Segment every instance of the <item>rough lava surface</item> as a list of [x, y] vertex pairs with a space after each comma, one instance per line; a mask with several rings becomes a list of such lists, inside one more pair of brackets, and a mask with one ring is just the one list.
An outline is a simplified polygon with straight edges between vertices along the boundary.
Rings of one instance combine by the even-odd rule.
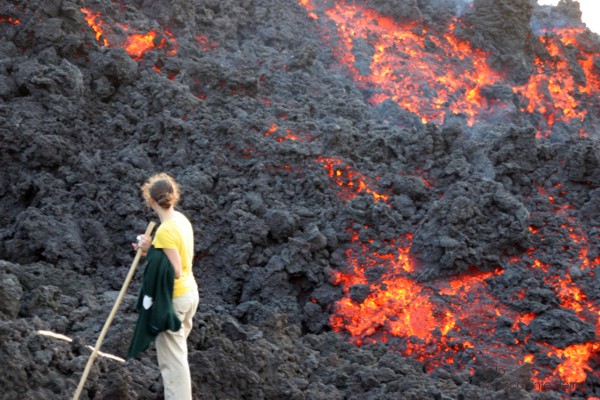
[[[374, 106], [368, 100], [371, 93], [345, 70], [327, 40], [328, 31], [312, 17], [307, 1], [247, 0], [166, 0], [145, 1], [5, 0], [0, 5], [0, 366], [1, 399], [63, 399], [72, 397], [95, 342], [112, 307], [134, 257], [130, 244], [155, 216], [143, 204], [139, 188], [148, 175], [165, 170], [177, 178], [183, 190], [179, 209], [189, 216], [195, 228], [196, 257], [194, 267], [202, 300], [188, 344], [195, 399], [365, 400], [370, 399], [551, 399], [600, 397], [600, 348], [594, 346], [586, 367], [589, 373], [578, 389], [531, 390], [532, 364], [515, 365], [501, 373], [490, 362], [477, 363], [462, 346], [463, 362], [432, 365], [384, 340], [363, 340], [359, 347], [349, 331], [333, 329], [330, 322], [338, 301], [349, 296], [354, 304], [364, 303], [387, 275], [383, 269], [371, 268], [368, 281], [345, 289], [335, 278], [336, 271], [349, 272], [348, 254], [366, 246], [376, 252], [395, 238], [410, 236], [415, 281], [427, 285], [475, 270], [484, 273], [505, 272], [487, 279], [489, 293], [511, 311], [536, 315], [517, 338], [532, 340], [528, 348], [546, 368], [555, 369], [561, 360], [545, 355], [534, 343], [545, 343], [558, 348], [599, 342], [594, 320], [564, 306], [564, 299], [530, 269], [533, 248], [543, 249], [544, 260], [559, 277], [569, 276], [585, 294], [586, 300], [600, 309], [600, 273], [593, 263], [580, 268], [572, 266], [582, 247], [564, 246], [570, 236], [559, 229], [567, 221], [576, 225], [586, 241], [586, 259], [597, 260], [600, 217], [600, 103], [589, 105], [585, 134], [565, 123], [556, 124], [548, 137], [538, 139], [532, 118], [512, 111], [469, 126], [460, 115], [427, 125], [391, 100]], [[414, 21], [436, 27], [459, 15], [463, 22], [455, 33], [490, 54], [489, 65], [510, 83], [484, 87], [489, 98], [515, 100], [506, 85], [523, 85], [535, 71], [536, 56], [548, 57], [530, 37], [539, 24], [581, 25], [577, 3], [563, 0], [557, 8], [537, 6], [534, 1], [380, 0], [361, 3], [399, 22]], [[124, 363], [99, 356], [85, 384], [82, 399], [162, 399], [163, 393], [154, 348]], [[137, 316], [134, 306], [141, 275], [138, 271], [102, 345], [102, 352], [125, 357]], [[371, 190], [351, 190], [346, 197], [330, 165], [351, 168], [374, 182]], [[126, 45], [133, 32], [156, 32], [147, 51], [134, 55]], [[500, 318], [494, 322], [499, 339], [513, 343], [512, 321]], [[48, 330], [72, 338], [70, 342], [39, 334]], [[588, 32], [590, 46], [598, 55], [599, 38]], [[584, 80], [583, 71], [572, 68], [574, 79]], [[532, 225], [548, 233], [542, 238], [533, 232]], [[90, 18], [103, 30], [100, 35], [91, 28]], [[362, 42], [363, 55], [374, 50]], [[325, 9], [336, 2], [318, 2]], [[387, 193], [383, 202], [374, 193]]]

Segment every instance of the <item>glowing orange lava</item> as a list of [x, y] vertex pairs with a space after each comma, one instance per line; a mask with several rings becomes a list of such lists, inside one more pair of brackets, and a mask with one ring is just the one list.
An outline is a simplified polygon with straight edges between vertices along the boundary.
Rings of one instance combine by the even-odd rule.
[[557, 368], [560, 378], [565, 382], [574, 382], [578, 383], [586, 381], [587, 373], [593, 371], [589, 365], [589, 361], [592, 356], [599, 353], [600, 349], [600, 343], [597, 342], [593, 343], [588, 343], [571, 345], [564, 349], [557, 349], [549, 353], [549, 355], [556, 355], [563, 361]]
[[[405, 355], [423, 362], [427, 369], [451, 365], [458, 369], [499, 365], [507, 370], [525, 364], [533, 364], [532, 385], [538, 390], [548, 390], [548, 382], [559, 380], [575, 386], [585, 383], [590, 376], [600, 380], [600, 373], [592, 368], [600, 354], [598, 341], [572, 344], [564, 348], [532, 341], [532, 326], [539, 316], [523, 306], [537, 293], [527, 285], [515, 289], [511, 299], [500, 299], [493, 295], [493, 284], [501, 281], [507, 268], [525, 268], [537, 282], [554, 295], [560, 308], [575, 313], [578, 318], [596, 327], [596, 338], [600, 336], [600, 306], [572, 272], [589, 276], [600, 261], [600, 256], [590, 259], [588, 239], [573, 216], [576, 210], [564, 200], [565, 190], [558, 184], [549, 189], [538, 188], [535, 204], [549, 214], [565, 221], [557, 226], [541, 219], [529, 228], [530, 234], [543, 244], [547, 238], [562, 238], [564, 254], [572, 255], [567, 269], [564, 262], [546, 259], [543, 249], [531, 248], [520, 257], [514, 254], [506, 259], [505, 269], [483, 272], [473, 269], [458, 276], [421, 283], [414, 278], [417, 269], [410, 257], [413, 235], [405, 234], [391, 240], [366, 239], [373, 228], [366, 226], [350, 231], [345, 266], [331, 273], [331, 281], [342, 289], [342, 298], [333, 305], [329, 323], [334, 331], [347, 335], [350, 341], [358, 345], [382, 342]], [[487, 104], [479, 91], [482, 86], [502, 82], [503, 78], [488, 68], [485, 53], [453, 37], [451, 24], [443, 38], [415, 25], [400, 25], [391, 19], [359, 6], [330, 2], [331, 8], [323, 12], [318, 11], [311, 0], [300, 0], [312, 19], [326, 19], [333, 23], [341, 40], [333, 52], [363, 87], [374, 89], [370, 102], [375, 103], [390, 99], [421, 117], [422, 121], [443, 122], [448, 113], [462, 113], [470, 124], [495, 104]], [[542, 115], [548, 125], [558, 121], [583, 121], [585, 114], [569, 100], [576, 97], [569, 89], [570, 80], [545, 80], [539, 68], [528, 85], [514, 89], [514, 94], [522, 97], [523, 112]], [[367, 177], [342, 158], [320, 156], [315, 161], [321, 164], [339, 192], [339, 198], [348, 201], [365, 194], [393, 208], [392, 195], [378, 187], [378, 178]], [[278, 141], [299, 139], [298, 135], [273, 123], [263, 134]], [[586, 85], [575, 87], [582, 93], [599, 93], [594, 72], [590, 69]], [[360, 41], [370, 44], [372, 55], [366, 67], [355, 48]], [[444, 60], [425, 50], [425, 40], [444, 52]], [[549, 33], [548, 50], [557, 58], [562, 50], [559, 44], [554, 50], [550, 45], [558, 33]], [[562, 68], [560, 62], [542, 69], [550, 77]], [[560, 35], [561, 44], [573, 40], [572, 36]], [[552, 112], [541, 108], [556, 100]], [[434, 184], [421, 176], [426, 187], [432, 189]], [[578, 61], [589, 64], [589, 58], [581, 57]], [[546, 97], [538, 97], [540, 89]]]
[[[496, 318], [501, 315], [515, 320], [515, 327], [518, 322], [529, 323], [533, 317], [528, 315], [518, 319], [518, 315], [490, 295], [486, 288], [486, 279], [497, 275], [501, 272], [476, 272], [449, 280], [443, 280], [424, 286], [412, 279], [411, 274], [415, 269], [409, 256], [409, 252], [412, 236], [408, 235], [399, 241], [407, 245], [398, 245], [396, 240], [390, 241], [384, 253], [371, 251], [368, 243], [362, 243], [355, 232], [350, 248], [346, 253], [348, 269], [333, 272], [333, 282], [344, 289], [344, 296], [335, 306], [329, 323], [335, 331], [349, 333], [353, 342], [358, 345], [380, 341], [389, 342], [393, 338], [402, 338], [406, 340], [403, 346], [404, 353], [424, 362], [430, 368], [454, 362], [467, 348], [474, 358], [481, 352], [494, 359], [503, 356], [505, 345], [492, 339], [496, 324]], [[352, 289], [359, 286], [368, 287], [368, 294], [362, 302], [352, 298]], [[466, 331], [475, 333], [466, 340], [455, 340]], [[379, 279], [372, 279], [374, 273]], [[523, 352], [521, 360], [526, 359]]]
[[[522, 345], [532, 342], [528, 328], [538, 315], [530, 312], [520, 312], [493, 296], [487, 282], [503, 276], [504, 270], [482, 272], [475, 270], [455, 277], [422, 284], [414, 280], [412, 276], [416, 269], [410, 257], [412, 235], [382, 242], [373, 247], [374, 239], [363, 240], [357, 231], [351, 231], [351, 239], [346, 254], [347, 266], [332, 273], [332, 282], [343, 289], [343, 297], [335, 304], [330, 320], [331, 327], [337, 332], [348, 334], [351, 341], [357, 345], [384, 342], [408, 356], [424, 362], [428, 369], [450, 364], [460, 368], [469, 365], [499, 365], [508, 369], [527, 363], [534, 364], [531, 385], [538, 390], [548, 390], [549, 380], [568, 382], [572, 391], [585, 382], [589, 374], [598, 374], [590, 365], [600, 354], [600, 345], [597, 341], [574, 344], [562, 349], [547, 343], [534, 343], [539, 350], [533, 353]], [[583, 321], [593, 323], [596, 328], [596, 337], [600, 336], [600, 306], [597, 301], [591, 301], [582, 287], [559, 265], [550, 264], [537, 258], [537, 248], [527, 251], [527, 262], [513, 256], [509, 259], [511, 264], [524, 263], [528, 269], [555, 293], [562, 308], [573, 311]], [[550, 230], [549, 226], [530, 227], [530, 232], [543, 239], [543, 235], [560, 233], [565, 241], [565, 249], [574, 249], [573, 265], [586, 272], [593, 268], [594, 261], [587, 258], [587, 238], [568, 213], [573, 208], [560, 197], [566, 193], [557, 185], [551, 197], [542, 187], [538, 189], [540, 196], [547, 199], [548, 207], [567, 222]], [[321, 157], [317, 161], [324, 165], [330, 177], [340, 189], [339, 197], [346, 201], [360, 192], [373, 194], [374, 198], [387, 198], [385, 194], [375, 193], [367, 183], [368, 179], [352, 169], [342, 159]], [[549, 357], [556, 361], [556, 368], [536, 364], [537, 357]], [[516, 301], [525, 301], [528, 295], [527, 288], [523, 288], [514, 296]], [[498, 318], [505, 324], [507, 335], [499, 335]]]
[[[294, 132], [290, 129], [286, 129], [286, 134], [282, 136], [277, 137], [276, 139], [279, 143], [283, 142], [287, 140], [303, 142], [313, 140], [312, 136], [308, 135], [304, 136], [297, 132]], [[275, 123], [272, 123], [270, 127], [264, 134], [264, 136], [269, 137], [279, 129]]]
[[[587, 111], [579, 106], [579, 102], [576, 98], [579, 93], [599, 93], [600, 88], [598, 84], [599, 78], [598, 74], [593, 71], [593, 59], [599, 54], [591, 54], [579, 45], [576, 35], [584, 33], [584, 29], [565, 28], [552, 31], [543, 31], [544, 35], [539, 38], [540, 44], [546, 48], [549, 54], [548, 58], [543, 60], [538, 57], [534, 63], [535, 71], [528, 83], [513, 88], [515, 92], [521, 94], [526, 100], [522, 111], [530, 113], [540, 113], [546, 121], [549, 130], [558, 120], [568, 123], [572, 120], [584, 121]], [[586, 76], [586, 84], [577, 84], [572, 73], [572, 67], [567, 61], [566, 46], [578, 46], [580, 56], [578, 61]]]
[[[371, 103], [376, 104], [392, 99], [402, 108], [419, 116], [422, 122], [443, 123], [449, 114], [462, 114], [469, 125], [498, 109], [506, 108], [509, 100], [489, 100], [481, 94], [481, 89], [496, 84], [511, 85], [503, 75], [491, 69], [487, 63], [488, 53], [453, 35], [458, 21], [452, 21], [443, 32], [433, 32], [425, 24], [409, 23], [402, 24], [371, 9], [339, 1], [328, 3], [328, 9], [318, 12], [312, 0], [300, 0], [300, 4], [306, 8], [310, 18], [323, 20], [322, 26], [334, 25], [339, 42], [332, 45], [334, 54], [361, 86], [369, 90]], [[540, 116], [539, 137], [547, 136], [557, 121], [582, 124], [586, 120], [587, 111], [580, 103], [594, 106], [594, 99], [600, 92], [600, 78], [595, 61], [600, 54], [579, 43], [579, 35], [585, 33], [583, 29], [566, 28], [543, 32], [538, 42], [548, 51], [548, 56], [536, 58], [533, 75], [528, 82], [520, 86], [513, 86], [512, 90], [519, 99], [517, 105], [522, 112]], [[585, 74], [585, 82], [575, 82], [572, 72], [573, 47], [577, 50], [576, 61]], [[585, 129], [580, 127], [580, 134], [585, 136]]]
[[2, 15], [0, 15], [0, 23], [6, 22], [13, 25], [18, 25], [21, 23], [20, 20], [12, 18], [13, 17]]
[[354, 198], [360, 193], [364, 192], [370, 194], [377, 201], [387, 201], [389, 197], [388, 195], [382, 194], [372, 189], [372, 183], [364, 176], [350, 167], [349, 165], [339, 158], [332, 158], [320, 157], [315, 161], [322, 163], [326, 169], [330, 177], [334, 179], [337, 184], [344, 189], [342, 197], [347, 200]]
[[81, 8], [81, 11], [86, 15], [85, 20], [95, 33], [96, 40], [102, 42], [104, 46], [109, 46], [108, 40], [105, 38], [103, 38], [104, 33], [103, 22], [100, 18], [100, 13], [96, 13], [86, 8]]
[[[96, 40], [102, 43], [103, 46], [108, 47], [115, 45], [123, 47], [128, 54], [136, 60], [141, 59], [145, 53], [153, 49], [167, 49], [167, 55], [172, 56], [177, 53], [177, 42], [175, 36], [165, 28], [163, 37], [157, 42], [158, 31], [149, 31], [145, 33], [136, 33], [128, 34], [124, 40], [118, 39], [114, 31], [109, 27], [107, 28], [105, 21], [101, 19], [100, 13], [94, 12], [86, 8], [81, 8], [81, 11], [86, 15], [85, 20], [95, 33]], [[126, 32], [130, 30], [129, 26], [125, 24], [114, 23]], [[159, 69], [155, 66], [155, 70]]]
[[146, 34], [133, 34], [127, 37], [124, 48], [129, 54], [135, 58], [139, 58], [146, 52], [154, 47], [154, 39], [156, 36], [156, 32], [150, 32]]
[[[369, 9], [364, 9], [358, 6], [337, 4], [325, 12], [328, 18], [336, 23], [341, 40], [338, 57], [347, 66], [358, 81], [381, 89], [379, 93], [374, 94], [370, 100], [374, 105], [390, 98], [407, 110], [419, 115], [424, 123], [430, 121], [441, 123], [447, 111], [466, 114], [469, 124], [473, 124], [480, 109], [488, 107], [486, 101], [478, 92], [481, 86], [495, 82], [500, 78], [486, 64], [486, 54], [449, 34], [441, 37], [430, 35], [426, 28], [419, 27], [415, 24], [400, 25], [391, 18], [382, 16]], [[367, 40], [373, 46], [373, 53], [368, 72], [357, 69], [354, 48], [357, 39]], [[431, 41], [442, 50], [443, 55], [425, 51], [426, 41]], [[458, 68], [449, 68], [445, 60], [449, 63], [453, 63]], [[447, 29], [452, 33], [454, 24]]]

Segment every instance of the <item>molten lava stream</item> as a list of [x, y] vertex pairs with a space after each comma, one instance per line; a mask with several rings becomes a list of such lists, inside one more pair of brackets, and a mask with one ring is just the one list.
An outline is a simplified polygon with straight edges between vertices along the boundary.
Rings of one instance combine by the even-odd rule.
[[[390, 18], [379, 15], [375, 11], [354, 6], [339, 4], [326, 11], [326, 15], [336, 23], [341, 41], [337, 53], [342, 63], [347, 66], [357, 81], [363, 83], [365, 87], [373, 87], [381, 89], [380, 93], [373, 94], [370, 101], [374, 104], [390, 99], [394, 100], [402, 107], [420, 116], [423, 122], [432, 122], [442, 123], [447, 111], [466, 114], [469, 125], [473, 124], [481, 109], [488, 108], [487, 101], [479, 93], [479, 87], [498, 81], [499, 76], [486, 65], [486, 52], [471, 48], [468, 43], [460, 41], [450, 33], [437, 36], [428, 32], [426, 28], [419, 27], [414, 23], [402, 26]], [[354, 52], [357, 38], [370, 42], [374, 50], [368, 73], [357, 68]], [[426, 41], [434, 42], [439, 51], [433, 52], [426, 50]], [[448, 28], [449, 33], [454, 30], [454, 22]]]
[[[501, 272], [474, 273], [446, 281], [442, 280], [423, 287], [411, 278], [414, 267], [409, 257], [412, 235], [385, 242], [383, 250], [375, 251], [370, 250], [371, 243], [361, 243], [358, 232], [352, 232], [350, 247], [346, 254], [348, 264], [346, 270], [333, 272], [333, 283], [343, 287], [344, 297], [335, 305], [330, 324], [335, 331], [349, 333], [352, 341], [358, 345], [365, 343], [373, 343], [380, 340], [389, 342], [405, 354], [424, 361], [429, 368], [451, 363], [461, 367], [479, 358], [486, 360], [506, 359], [508, 364], [512, 363], [510, 355], [524, 361], [528, 356], [515, 347], [509, 355], [504, 342], [494, 338], [497, 317], [502, 316], [519, 322], [527, 320], [494, 299], [487, 290], [485, 280]], [[374, 201], [387, 201], [389, 197], [374, 190], [369, 180], [340, 159], [321, 157], [317, 161], [325, 167], [328, 175], [340, 189], [339, 196], [344, 200], [348, 200], [363, 192], [372, 195]], [[268, 134], [275, 130], [272, 126]]]
[[[502, 316], [519, 322], [532, 320], [520, 316], [492, 297], [487, 289], [485, 280], [501, 272], [493, 272], [468, 274], [451, 280], [436, 282], [423, 287], [411, 278], [414, 268], [409, 253], [412, 239], [410, 235], [383, 243], [383, 250], [373, 251], [370, 247], [373, 242], [361, 243], [358, 232], [352, 232], [350, 248], [346, 251], [347, 265], [346, 270], [333, 272], [333, 283], [342, 286], [345, 295], [335, 306], [329, 323], [335, 331], [349, 333], [354, 344], [373, 343], [379, 341], [387, 341], [405, 354], [425, 362], [429, 369], [446, 364], [455, 364], [460, 368], [479, 358], [489, 362], [504, 359], [511, 364], [510, 355], [521, 361], [531, 357], [517, 348], [506, 350], [506, 344], [494, 337], [497, 316]], [[374, 190], [369, 180], [341, 159], [321, 157], [315, 161], [323, 164], [329, 176], [340, 189], [339, 196], [344, 200], [348, 200], [363, 192], [372, 195], [374, 201], [387, 201], [389, 196]], [[276, 129], [272, 126], [266, 134], [271, 135]]]
[[[469, 126], [498, 110], [506, 108], [514, 100], [488, 99], [481, 94], [481, 89], [496, 84], [510, 87], [519, 97], [520, 111], [539, 119], [539, 137], [549, 136], [556, 121], [579, 125], [580, 134], [585, 134], [584, 125], [588, 109], [593, 109], [597, 103], [596, 99], [600, 93], [600, 80], [596, 60], [600, 55], [592, 44], [586, 46], [585, 30], [577, 28], [566, 28], [542, 32], [539, 42], [549, 55], [536, 57], [534, 72], [528, 82], [519, 86], [513, 86], [506, 77], [490, 68], [487, 63], [488, 53], [453, 35], [457, 21], [451, 21], [444, 32], [435, 32], [423, 24], [411, 23], [401, 24], [368, 8], [339, 1], [326, 3], [329, 8], [319, 11], [312, 0], [299, 0], [300, 4], [306, 8], [309, 18], [323, 21], [321, 25], [326, 32], [323, 36], [340, 38], [337, 43], [329, 42], [335, 56], [362, 88], [367, 89], [373, 105], [392, 99], [402, 108], [419, 116], [422, 122], [443, 123], [449, 113], [464, 115]], [[573, 69], [582, 69], [586, 82], [575, 82]], [[336, 27], [331, 33], [329, 21]], [[572, 55], [575, 47], [577, 56]]]
[[[546, 132], [550, 132], [553, 125], [558, 121], [568, 123], [572, 120], [584, 121], [587, 111], [583, 109], [575, 98], [579, 91], [592, 91], [598, 93], [598, 87], [593, 87], [594, 80], [592, 70], [588, 68], [586, 72], [590, 78], [590, 85], [586, 87], [577, 85], [571, 72], [571, 67], [566, 58], [564, 47], [565, 43], [561, 40], [563, 36], [573, 32], [571, 28], [553, 31], [553, 36], [540, 37], [540, 44], [548, 50], [551, 58], [543, 60], [538, 56], [535, 61], [535, 70], [528, 83], [513, 88], [515, 92], [521, 94], [526, 100], [526, 106], [521, 109], [525, 112], [541, 114], [546, 122]], [[568, 44], [576, 43], [574, 36], [569, 36], [567, 40]]]
[[[599, 342], [579, 343], [560, 348], [547, 343], [532, 343], [529, 325], [537, 316], [532, 313], [520, 313], [506, 305], [492, 295], [487, 282], [504, 274], [501, 270], [490, 272], [471, 271], [453, 279], [443, 279], [423, 285], [410, 278], [415, 269], [409, 256], [412, 239], [411, 235], [385, 242], [361, 241], [358, 231], [351, 231], [351, 240], [346, 254], [347, 266], [342, 270], [333, 272], [332, 282], [342, 287], [344, 297], [335, 304], [330, 320], [331, 327], [337, 332], [348, 334], [352, 342], [358, 345], [383, 341], [405, 355], [424, 362], [429, 370], [442, 366], [452, 365], [456, 368], [499, 366], [507, 371], [525, 363], [535, 363], [531, 385], [541, 391], [550, 379], [582, 386], [590, 374], [599, 375], [590, 366], [593, 359], [598, 357], [600, 350]], [[562, 273], [555, 267], [539, 260], [535, 255], [542, 250], [533, 249], [528, 252], [528, 268], [549, 288], [553, 288], [563, 308], [572, 310], [584, 321], [592, 321], [596, 328], [596, 337], [600, 336], [599, 304], [587, 299], [586, 294], [567, 273]], [[329, 176], [340, 189], [339, 196], [345, 201], [361, 193], [371, 194], [375, 202], [388, 197], [373, 190], [366, 177], [354, 170], [341, 159], [320, 157], [317, 161], [323, 164]], [[573, 208], [539, 188], [540, 196], [547, 197], [549, 207], [569, 222], [559, 227], [566, 241], [565, 248], [572, 247], [577, 257], [573, 262], [579, 264], [583, 274], [590, 273], [598, 260], [589, 260], [587, 238], [566, 213]], [[533, 235], [557, 235], [544, 227], [529, 227]], [[515, 300], [524, 300], [528, 295], [526, 286], [517, 293]], [[555, 360], [556, 368], [550, 367], [547, 361], [539, 362], [538, 358]], [[517, 257], [512, 257], [511, 264], [525, 262]], [[553, 188], [563, 194], [561, 186]], [[360, 229], [371, 230], [365, 226]]]
[[95, 33], [96, 40], [102, 42], [105, 47], [109, 46], [108, 40], [104, 37], [103, 39], [104, 33], [103, 21], [100, 18], [100, 13], [96, 13], [86, 8], [81, 8], [81, 11], [86, 15], [85, 20]]
[[[358, 234], [353, 232], [350, 249], [346, 253], [348, 264], [346, 270], [333, 272], [333, 283], [342, 286], [344, 296], [335, 306], [329, 323], [335, 331], [349, 334], [352, 342], [358, 345], [386, 341], [407, 356], [423, 361], [429, 370], [442, 366], [454, 365], [460, 369], [469, 366], [500, 366], [508, 370], [524, 363], [536, 363], [535, 355], [528, 352], [522, 344], [530, 341], [526, 328], [535, 317], [533, 313], [521, 314], [508, 307], [492, 296], [487, 288], [486, 279], [501, 275], [503, 271], [472, 273], [446, 281], [442, 280], [423, 286], [411, 279], [410, 275], [414, 268], [408, 255], [410, 246], [398, 247], [395, 240], [386, 243], [390, 246], [379, 253], [371, 251], [369, 245], [361, 242]], [[540, 386], [552, 380], [582, 385], [589, 373], [596, 373], [590, 366], [591, 359], [600, 353], [600, 344], [596, 342], [569, 345], [562, 349], [547, 343], [535, 343], [536, 354], [553, 358], [559, 363], [555, 370], [544, 367], [535, 367], [532, 386]], [[547, 284], [558, 289], [562, 307], [572, 309], [579, 315], [589, 317], [590, 311], [596, 316], [597, 337], [600, 333], [598, 318], [600, 307], [585, 299], [585, 295], [570, 280], [548, 275]], [[506, 336], [499, 335], [499, 317], [504, 321], [512, 321], [513, 340], [507, 343]], [[532, 267], [544, 274], [549, 273], [550, 268], [536, 259]], [[356, 296], [355, 289], [362, 289], [362, 295]], [[402, 241], [410, 243], [410, 237]]]
[[[425, 362], [429, 369], [448, 364], [455, 364], [460, 367], [480, 358], [479, 362], [488, 363], [503, 359], [510, 365], [512, 356], [522, 360], [527, 356], [518, 347], [507, 350], [505, 343], [495, 337], [496, 321], [499, 316], [517, 320], [517, 314], [491, 296], [486, 287], [486, 279], [499, 274], [501, 272], [474, 273], [446, 281], [442, 280], [423, 286], [411, 279], [410, 274], [414, 268], [408, 255], [410, 247], [397, 247], [395, 240], [388, 243], [389, 247], [384, 254], [369, 251], [369, 245], [358, 241], [358, 234], [354, 234], [350, 248], [346, 254], [348, 262], [347, 272], [334, 272], [333, 283], [343, 287], [344, 297], [335, 305], [330, 324], [335, 331], [349, 333], [354, 344], [374, 343], [381, 340], [394, 345], [406, 355]], [[361, 287], [365, 294], [358, 299], [354, 291]], [[410, 238], [404, 238], [404, 242], [410, 242]], [[390, 254], [397, 254], [394, 259]]]

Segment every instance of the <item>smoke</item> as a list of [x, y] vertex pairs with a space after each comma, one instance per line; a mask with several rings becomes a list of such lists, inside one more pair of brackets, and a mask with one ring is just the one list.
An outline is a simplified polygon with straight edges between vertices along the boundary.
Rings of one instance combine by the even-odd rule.
[[459, 18], [464, 12], [467, 9], [473, 4], [473, 0], [423, 0], [419, 2], [419, 6], [424, 13], [430, 15], [434, 17], [444, 10], [443, 14], [446, 14], [448, 11], [453, 13], [456, 18]]
[[[559, 3], [555, 6], [549, 6], [535, 7], [531, 22], [531, 29], [536, 34], [540, 34], [547, 30], [558, 29], [568, 27], [583, 27], [582, 18], [582, 14], [579, 1], [564, 1]], [[542, 4], [548, 4], [548, 2], [539, 2]]]
[[455, 0], [455, 3], [456, 17], [460, 17], [463, 13], [466, 8], [470, 7], [473, 2], [472, 0]]

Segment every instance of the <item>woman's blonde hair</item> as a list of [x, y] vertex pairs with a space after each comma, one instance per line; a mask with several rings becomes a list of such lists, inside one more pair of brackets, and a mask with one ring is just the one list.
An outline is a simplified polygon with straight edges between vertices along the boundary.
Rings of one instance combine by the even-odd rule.
[[149, 200], [152, 199], [159, 204], [162, 208], [167, 209], [177, 204], [179, 200], [180, 196], [179, 188], [175, 180], [171, 176], [166, 173], [159, 173], [150, 177], [142, 186], [142, 194], [147, 204], [149, 204]]

